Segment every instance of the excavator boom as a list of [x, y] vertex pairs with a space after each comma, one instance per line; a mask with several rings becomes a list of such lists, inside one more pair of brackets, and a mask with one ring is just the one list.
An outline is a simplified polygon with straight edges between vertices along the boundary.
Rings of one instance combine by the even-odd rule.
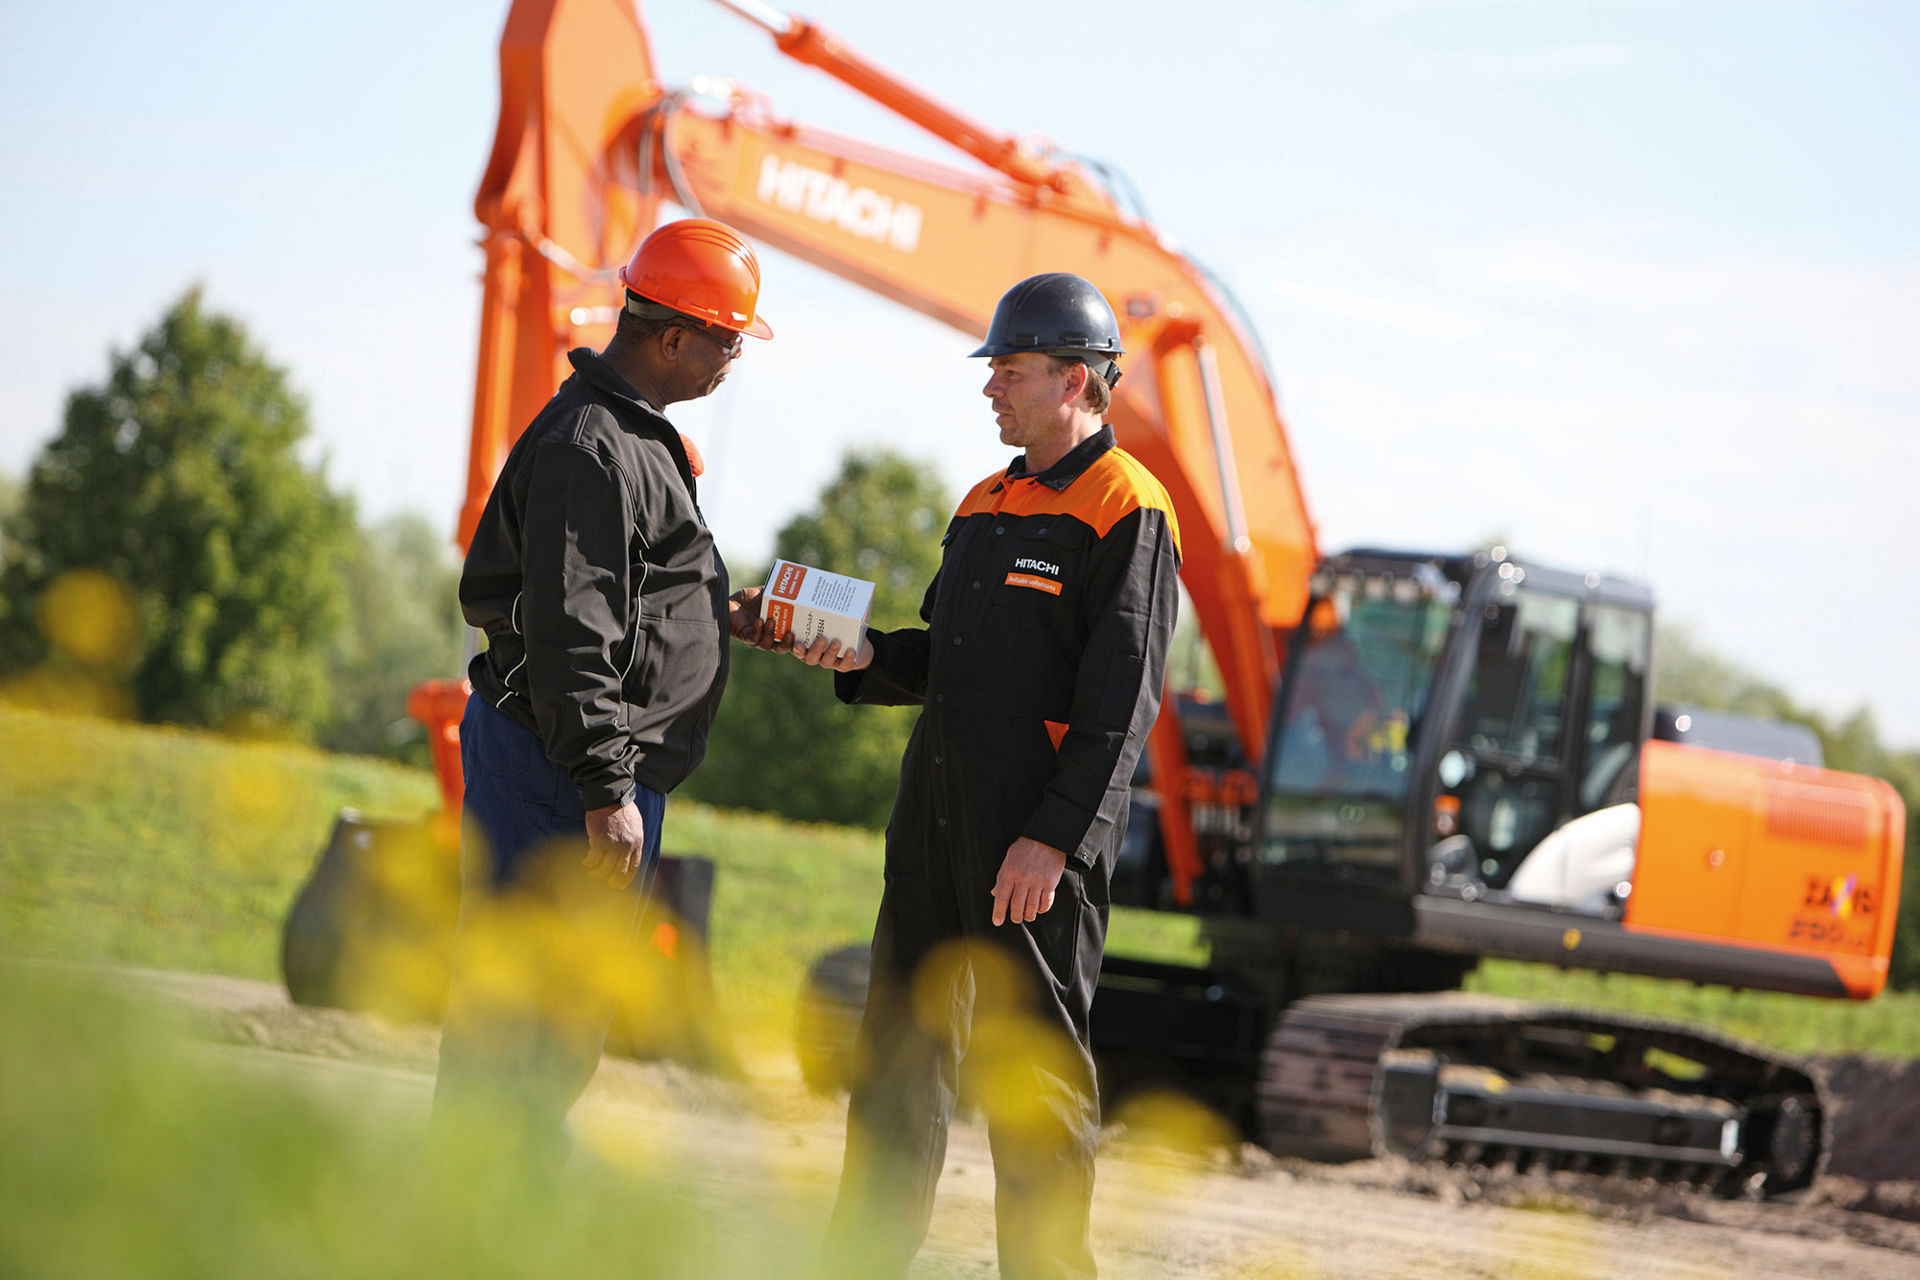
[[[933, 163], [790, 122], [739, 89], [715, 102], [660, 85], [636, 7], [610, 0], [517, 0], [501, 43], [502, 111], [493, 151], [476, 203], [487, 261], [467, 493], [459, 528], [464, 547], [508, 448], [563, 376], [565, 351], [606, 341], [620, 297], [613, 272], [668, 199], [978, 338], [1008, 285], [1038, 271], [1069, 270], [1095, 281], [1116, 309], [1128, 353], [1110, 417], [1118, 439], [1166, 484], [1185, 532], [1182, 580], [1223, 677], [1236, 736], [1247, 760], [1259, 759], [1287, 634], [1299, 618], [1319, 551], [1259, 347], [1207, 275], [1121, 206], [1085, 166], [982, 126], [864, 58], [819, 26], [743, 0], [725, 4], [769, 32], [788, 55], [820, 68], [985, 165], [980, 171]], [[1188, 805], [1211, 798], [1210, 776], [1187, 765], [1173, 699], [1149, 742], [1176, 902], [1189, 903], [1201, 869]], [[443, 749], [443, 785], [451, 803], [458, 800], [457, 757]], [[415, 702], [450, 713], [459, 700], [445, 688]], [[451, 725], [434, 725], [443, 746]]]

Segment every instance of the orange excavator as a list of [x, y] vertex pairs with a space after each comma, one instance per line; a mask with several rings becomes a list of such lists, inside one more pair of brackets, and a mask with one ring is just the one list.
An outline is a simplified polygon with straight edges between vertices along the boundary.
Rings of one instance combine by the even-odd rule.
[[[972, 158], [966, 168], [912, 158], [783, 119], [760, 97], [724, 81], [690, 92], [661, 84], [632, 0], [514, 0], [501, 45], [502, 116], [476, 206], [487, 256], [463, 547], [509, 447], [563, 377], [566, 350], [605, 343], [620, 299], [614, 272], [669, 200], [978, 338], [1007, 284], [1039, 271], [1074, 271], [1098, 284], [1120, 318], [1127, 355], [1110, 416], [1120, 442], [1166, 484], [1186, 535], [1182, 580], [1225, 685], [1222, 701], [1169, 696], [1149, 743], [1113, 901], [1197, 915], [1211, 958], [1200, 968], [1110, 958], [1094, 1008], [1095, 1049], [1111, 1086], [1169, 1082], [1211, 1101], [1274, 1150], [1337, 1159], [1387, 1152], [1468, 1162], [1606, 1168], [1768, 1194], [1807, 1186], [1822, 1165], [1829, 1127], [1817, 1075], [1805, 1065], [1697, 1029], [1463, 995], [1455, 988], [1483, 955], [1860, 1000], [1885, 983], [1903, 859], [1904, 810], [1885, 782], [1823, 770], [1810, 734], [1652, 701], [1652, 598], [1638, 584], [1523, 562], [1499, 548], [1473, 555], [1319, 549], [1256, 336], [1225, 290], [1131, 207], [1113, 170], [983, 126], [865, 59], [822, 27], [749, 0], [715, 0], [777, 44]], [[863, 947], [823, 959], [803, 1000], [802, 1059], [824, 1080], [863, 983]], [[417, 690], [412, 709], [430, 727], [448, 812], [458, 812], [460, 681]]]

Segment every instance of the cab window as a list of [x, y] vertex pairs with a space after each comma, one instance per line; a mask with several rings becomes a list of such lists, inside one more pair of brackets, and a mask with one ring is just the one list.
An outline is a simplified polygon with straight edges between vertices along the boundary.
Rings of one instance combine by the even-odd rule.
[[1487, 607], [1462, 724], [1462, 743], [1478, 756], [1516, 767], [1547, 767], [1559, 765], [1563, 753], [1571, 667], [1578, 620], [1576, 601], [1520, 590], [1513, 599]]
[[1585, 719], [1584, 756], [1579, 778], [1576, 813], [1585, 813], [1633, 798], [1636, 756], [1644, 718], [1651, 643], [1651, 619], [1646, 613], [1609, 605], [1594, 605], [1588, 609], [1588, 646], [1592, 668], [1589, 704]]

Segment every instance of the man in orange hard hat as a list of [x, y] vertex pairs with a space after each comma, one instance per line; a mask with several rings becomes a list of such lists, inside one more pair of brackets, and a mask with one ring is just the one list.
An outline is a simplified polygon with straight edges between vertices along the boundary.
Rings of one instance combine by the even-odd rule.
[[472, 689], [460, 732], [465, 784], [462, 860], [465, 889], [436, 1090], [435, 1117], [483, 1121], [541, 1168], [556, 1168], [570, 1151], [564, 1118], [594, 1072], [612, 1015], [618, 974], [631, 945], [658, 856], [666, 795], [699, 764], [728, 673], [728, 633], [741, 604], [729, 599], [727, 572], [697, 503], [698, 456], [662, 413], [669, 404], [710, 395], [724, 379], [746, 336], [772, 337], [758, 310], [760, 275], [756, 255], [742, 235], [720, 222], [690, 218], [655, 229], [618, 275], [626, 290], [615, 334], [600, 353], [580, 348], [568, 355], [574, 371], [517, 441], [500, 471], [470, 543], [459, 588], [463, 615], [489, 642], [469, 666]]

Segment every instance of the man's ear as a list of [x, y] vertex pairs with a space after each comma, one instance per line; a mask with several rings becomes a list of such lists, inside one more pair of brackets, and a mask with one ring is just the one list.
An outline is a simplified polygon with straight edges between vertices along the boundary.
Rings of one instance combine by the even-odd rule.
[[670, 363], [676, 363], [688, 331], [678, 325], [669, 325], [660, 332], [660, 348], [663, 358]]
[[1069, 393], [1066, 398], [1066, 404], [1077, 405], [1083, 401], [1090, 379], [1093, 375], [1090, 366], [1081, 361], [1070, 361], [1066, 371], [1069, 377]]

